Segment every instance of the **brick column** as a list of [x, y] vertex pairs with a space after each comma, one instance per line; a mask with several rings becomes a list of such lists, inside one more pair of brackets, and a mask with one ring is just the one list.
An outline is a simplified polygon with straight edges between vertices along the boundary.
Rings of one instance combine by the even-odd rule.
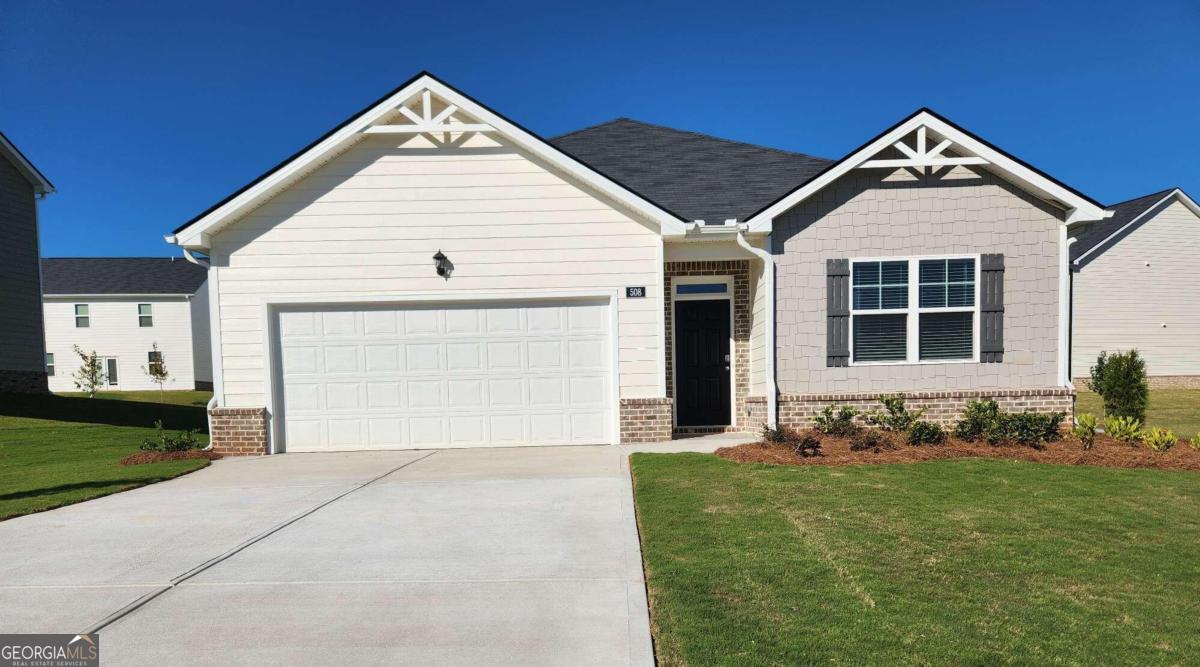
[[672, 398], [622, 398], [620, 402], [620, 440], [621, 444], [668, 441], [672, 439]]
[[267, 453], [267, 424], [265, 408], [218, 408], [211, 410], [211, 426], [210, 441], [214, 452], [227, 456], [263, 455]]

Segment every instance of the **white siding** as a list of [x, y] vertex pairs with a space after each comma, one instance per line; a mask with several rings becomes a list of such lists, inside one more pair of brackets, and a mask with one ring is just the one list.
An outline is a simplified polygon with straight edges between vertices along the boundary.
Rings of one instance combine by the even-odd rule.
[[1200, 219], [1181, 203], [1174, 201], [1136, 230], [1105, 250], [1074, 276], [1073, 378], [1086, 377], [1100, 351], [1124, 351], [1135, 347], [1145, 359], [1149, 375], [1200, 375], [1200, 272], [1195, 271], [1200, 250]]
[[[86, 352], [95, 351], [101, 356], [118, 358], [118, 390], [141, 390], [158, 388], [144, 372], [153, 343], [157, 343], [172, 378], [164, 387], [169, 390], [192, 390], [196, 379], [193, 366], [192, 325], [189, 303], [181, 297], [156, 297], [131, 300], [93, 297], [77, 300], [50, 296], [45, 298], [44, 306], [47, 352], [55, 355], [56, 375], [49, 378], [49, 388], [54, 392], [77, 391], [71, 375], [79, 369], [80, 361], [72, 349], [77, 345]], [[89, 307], [90, 326], [82, 329], [75, 326], [74, 305], [85, 302]], [[152, 303], [153, 327], [140, 327], [138, 318], [138, 303]]]
[[[434, 294], [459, 299], [481, 293], [520, 295], [534, 290], [620, 290], [618, 342], [620, 392], [623, 397], [660, 397], [661, 294], [658, 232], [517, 151], [480, 137], [459, 149], [435, 148], [419, 137], [369, 136], [214, 237], [213, 256], [219, 275], [224, 405], [254, 407], [265, 405], [263, 302], [272, 299], [386, 298], [402, 302], [406, 296]], [[432, 255], [441, 249], [455, 265], [449, 281], [435, 275]], [[647, 298], [624, 300], [623, 286], [646, 286]]]
[[213, 379], [212, 366], [212, 354], [209, 307], [208, 281], [204, 281], [191, 300], [191, 321], [193, 348], [193, 364], [195, 380], [199, 382], [211, 383]]

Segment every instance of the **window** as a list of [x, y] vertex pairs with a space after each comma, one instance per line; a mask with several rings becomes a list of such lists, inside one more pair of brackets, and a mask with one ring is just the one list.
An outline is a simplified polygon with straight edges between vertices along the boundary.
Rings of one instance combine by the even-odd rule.
[[106, 380], [106, 384], [109, 386], [118, 386], [118, 367], [116, 358], [105, 358]]
[[676, 285], [676, 293], [681, 295], [688, 294], [723, 294], [727, 293], [728, 287], [726, 283], [685, 283]]
[[76, 328], [88, 328], [90, 325], [89, 306], [86, 304], [78, 304], [74, 305], [75, 323]]
[[150, 369], [155, 372], [162, 367], [162, 352], [156, 350], [148, 352], [148, 364]]
[[55, 368], [54, 353], [45, 353], [45, 364], [46, 374], [49, 378], [55, 376]]
[[152, 305], [150, 304], [138, 304], [138, 315], [139, 327], [153, 327]]
[[[975, 359], [977, 328], [977, 259], [972, 257], [900, 260], [868, 260], [852, 262], [851, 332], [852, 358], [854, 363], [971, 361]], [[909, 277], [915, 274], [918, 279], [912, 282]]]

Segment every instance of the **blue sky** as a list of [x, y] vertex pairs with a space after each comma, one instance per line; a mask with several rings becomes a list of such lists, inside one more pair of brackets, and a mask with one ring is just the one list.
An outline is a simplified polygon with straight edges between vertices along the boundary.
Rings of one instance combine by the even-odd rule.
[[59, 187], [42, 207], [43, 253], [48, 256], [170, 255], [162, 236], [424, 68], [544, 137], [622, 116], [823, 156], [838, 158], [920, 106], [927, 106], [1104, 203], [1114, 202], [1175, 185], [1200, 196], [1200, 4], [1190, 0], [1128, 2], [714, 3], [588, 2], [505, 3], [317, 2], [84, 2], [0, 0], [0, 127]]

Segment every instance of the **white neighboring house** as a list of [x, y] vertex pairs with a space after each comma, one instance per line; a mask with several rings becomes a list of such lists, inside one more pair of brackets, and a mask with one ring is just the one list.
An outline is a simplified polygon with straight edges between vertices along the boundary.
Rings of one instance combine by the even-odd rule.
[[158, 388], [145, 371], [151, 361], [155, 343], [171, 377], [164, 387], [168, 390], [212, 389], [212, 370], [206, 269], [181, 258], [44, 258], [42, 262], [46, 345], [46, 369], [51, 392], [77, 391], [73, 378], [81, 363], [73, 347], [102, 356], [105, 375], [104, 390], [142, 390]]
[[1152, 386], [1200, 386], [1200, 276], [1193, 269], [1200, 246], [1200, 205], [1179, 188], [1173, 188], [1110, 206], [1112, 217], [1085, 225], [1072, 248], [1072, 268], [1074, 275], [1072, 372], [1075, 378], [1086, 378], [1099, 353], [1137, 349], [1145, 361]]

